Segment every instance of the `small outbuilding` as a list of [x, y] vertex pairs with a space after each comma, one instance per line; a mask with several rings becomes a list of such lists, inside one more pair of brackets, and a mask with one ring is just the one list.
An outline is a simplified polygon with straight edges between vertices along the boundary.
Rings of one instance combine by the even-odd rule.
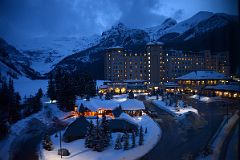
[[109, 120], [109, 128], [111, 132], [127, 132], [125, 131], [129, 132], [136, 131], [138, 130], [138, 125], [136, 124], [134, 124], [128, 121], [129, 120], [121, 119], [111, 119], [113, 120]]
[[76, 140], [76, 139], [80, 139], [84, 138], [87, 132], [87, 128], [90, 126], [90, 122], [88, 122], [84, 116], [81, 116], [79, 117], [73, 122], [68, 126], [64, 134], [63, 135], [63, 141], [66, 142], [70, 142]]

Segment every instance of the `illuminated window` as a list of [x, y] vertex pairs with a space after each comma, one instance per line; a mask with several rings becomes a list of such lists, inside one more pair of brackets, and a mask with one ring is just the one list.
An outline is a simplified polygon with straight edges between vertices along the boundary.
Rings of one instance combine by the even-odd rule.
[[147, 54], [150, 55], [150, 52]]

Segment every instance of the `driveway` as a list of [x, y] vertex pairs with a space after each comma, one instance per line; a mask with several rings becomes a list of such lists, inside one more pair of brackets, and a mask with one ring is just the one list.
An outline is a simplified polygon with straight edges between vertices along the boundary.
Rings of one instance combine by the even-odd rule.
[[[198, 109], [200, 116], [204, 118], [207, 123], [201, 128], [197, 128], [187, 129], [173, 117], [157, 107], [148, 101], [144, 101], [145, 105], [150, 108], [152, 108], [157, 111], [159, 116], [156, 120], [157, 124], [158, 122], [162, 129], [162, 136], [160, 140], [156, 146], [146, 155], [141, 160], [157, 160], [161, 159], [165, 160], [186, 159], [193, 159], [201, 152], [202, 152], [205, 147], [209, 142], [211, 138], [217, 130], [222, 121], [224, 116], [226, 113], [226, 106], [222, 103], [218, 102], [206, 103], [201, 103], [195, 100], [191, 99], [186, 99], [189, 105], [193, 106], [194, 108]], [[233, 112], [231, 111], [235, 110], [230, 107], [229, 106], [228, 113]]]

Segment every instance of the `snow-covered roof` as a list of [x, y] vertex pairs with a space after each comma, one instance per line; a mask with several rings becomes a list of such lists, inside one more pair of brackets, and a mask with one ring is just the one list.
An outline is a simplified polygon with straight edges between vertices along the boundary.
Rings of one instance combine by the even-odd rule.
[[206, 86], [205, 89], [220, 90], [229, 91], [233, 91], [240, 92], [240, 85], [226, 85], [218, 84], [220, 85], [212, 86]]
[[98, 88], [103, 85], [105, 84], [103, 83], [110, 82], [112, 81], [105, 80], [96, 80], [96, 87], [98, 87]]
[[113, 47], [109, 47], [108, 49], [125, 49], [121, 46], [111, 46]]
[[175, 79], [180, 80], [204, 80], [208, 79], [213, 80], [217, 79], [215, 80], [229, 79], [228, 77], [223, 74], [213, 71], [194, 71], [192, 72], [191, 72], [187, 74], [177, 78]]
[[101, 89], [107, 89], [109, 87], [106, 85], [102, 85], [98, 87]]
[[148, 42], [147, 45], [164, 45], [164, 43], [162, 42]]
[[138, 110], [145, 109], [143, 102], [135, 99], [128, 99], [122, 102], [123, 101], [109, 100], [104, 100], [93, 98], [91, 98], [90, 101], [82, 100], [78, 99], [76, 102], [77, 106], [80, 106], [81, 104], [82, 103], [84, 107], [88, 108], [90, 110], [95, 112], [96, 111], [99, 109], [112, 110], [113, 110], [120, 106], [121, 105], [122, 110]]
[[138, 110], [145, 109], [145, 107], [142, 101], [141, 101], [134, 99], [128, 99], [125, 101], [120, 103], [120, 104], [122, 108], [122, 110]]
[[123, 112], [122, 112], [118, 118], [116, 119], [123, 119], [133, 124], [137, 125], [137, 122], [133, 119], [134, 118], [129, 115]]
[[167, 82], [163, 84], [165, 85], [163, 86], [179, 86], [177, 83], [173, 82]]
[[147, 82], [147, 80], [126, 80], [123, 82], [130, 83], [137, 83], [142, 82], [140, 83], [144, 82]]
[[111, 100], [103, 100], [92, 98], [91, 97], [90, 101], [82, 100], [77, 100], [77, 105], [80, 106], [81, 102], [84, 106], [85, 107], [92, 111], [97, 111], [99, 109], [112, 110], [118, 107], [119, 107], [119, 103], [116, 102]]

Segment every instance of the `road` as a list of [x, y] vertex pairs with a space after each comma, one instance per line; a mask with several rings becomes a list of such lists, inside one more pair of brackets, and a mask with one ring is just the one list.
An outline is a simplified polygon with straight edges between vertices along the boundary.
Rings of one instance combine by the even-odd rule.
[[231, 131], [229, 135], [227, 137], [225, 141], [221, 150], [222, 150], [220, 156], [219, 160], [238, 160], [239, 156], [238, 153], [239, 155], [239, 150], [238, 146], [240, 142], [239, 139], [239, 125], [238, 123], [240, 123], [239, 120], [238, 122], [235, 126]]
[[[201, 152], [202, 152], [205, 147], [209, 142], [211, 138], [217, 130], [222, 121], [224, 116], [226, 113], [226, 106], [222, 102], [202, 103], [196, 101], [192, 99], [186, 99], [187, 103], [197, 109], [198, 109], [199, 113], [207, 122], [204, 127], [199, 129], [197, 128], [188, 129], [186, 128], [178, 122], [171, 116], [164, 111], [158, 108], [154, 105], [146, 101], [145, 100], [145, 105], [156, 110], [159, 116], [156, 120], [162, 128], [162, 136], [160, 140], [156, 146], [146, 155], [141, 160], [157, 160], [161, 159], [165, 160], [186, 159], [193, 159]], [[228, 111], [230, 113], [235, 109], [229, 106]]]

